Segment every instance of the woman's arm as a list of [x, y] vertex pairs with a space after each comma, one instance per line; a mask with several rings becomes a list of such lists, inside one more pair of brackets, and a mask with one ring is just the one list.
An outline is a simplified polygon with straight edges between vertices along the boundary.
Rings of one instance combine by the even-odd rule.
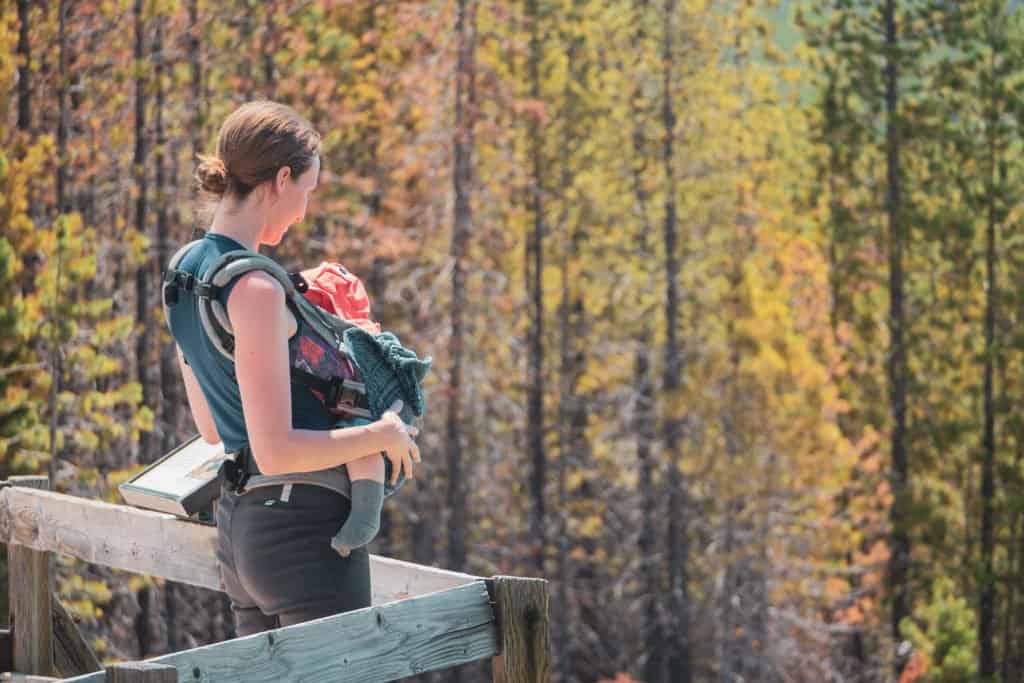
[[184, 380], [188, 400], [194, 421], [202, 438], [208, 443], [212, 444], [221, 443], [221, 438], [218, 433], [207, 403], [196, 378], [190, 367], [185, 361], [180, 348], [175, 344], [179, 364]]
[[240, 277], [229, 296], [227, 307], [235, 340], [234, 361], [251, 451], [261, 472], [268, 475], [319, 470], [342, 464], [388, 449], [395, 441], [387, 432], [387, 426], [378, 423], [330, 430], [293, 429], [291, 422], [291, 392], [286, 299], [282, 285], [262, 271], [253, 271]]

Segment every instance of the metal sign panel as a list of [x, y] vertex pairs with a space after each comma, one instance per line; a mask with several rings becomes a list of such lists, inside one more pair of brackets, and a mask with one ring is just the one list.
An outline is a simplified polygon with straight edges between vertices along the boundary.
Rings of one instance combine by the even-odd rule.
[[119, 490], [126, 503], [135, 506], [169, 513], [203, 522], [211, 522], [210, 508], [213, 501], [220, 493], [218, 473], [222, 462], [228, 458], [223, 449], [223, 443], [209, 444], [197, 434], [119, 486]]

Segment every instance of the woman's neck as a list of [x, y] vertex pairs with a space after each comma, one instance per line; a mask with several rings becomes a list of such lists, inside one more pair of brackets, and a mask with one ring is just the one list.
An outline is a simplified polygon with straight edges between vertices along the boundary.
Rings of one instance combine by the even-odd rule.
[[260, 237], [264, 224], [261, 208], [248, 206], [248, 202], [243, 204], [235, 213], [227, 214], [227, 200], [221, 200], [217, 207], [208, 232], [224, 235], [233, 239], [252, 251], [258, 251]]

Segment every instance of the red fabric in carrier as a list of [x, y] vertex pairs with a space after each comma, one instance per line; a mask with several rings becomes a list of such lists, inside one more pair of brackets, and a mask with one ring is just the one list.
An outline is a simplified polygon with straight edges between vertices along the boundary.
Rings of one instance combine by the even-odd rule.
[[309, 301], [339, 317], [356, 324], [367, 331], [377, 335], [381, 332], [381, 326], [370, 318], [370, 302], [364, 286], [360, 279], [352, 273], [343, 271], [338, 263], [326, 261], [315, 267], [300, 272], [309, 286], [304, 295]]

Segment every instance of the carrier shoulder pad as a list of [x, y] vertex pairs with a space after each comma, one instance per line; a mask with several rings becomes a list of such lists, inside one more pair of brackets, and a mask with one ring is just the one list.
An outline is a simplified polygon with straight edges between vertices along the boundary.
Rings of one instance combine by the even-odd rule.
[[179, 264], [189, 250], [201, 240], [197, 239], [187, 243], [177, 250], [168, 263], [166, 268], [161, 290], [161, 298], [165, 321], [169, 332], [171, 331], [170, 324], [170, 314], [169, 307], [167, 303], [166, 288], [170, 286], [176, 286], [166, 281], [166, 272], [176, 269]]
[[282, 284], [285, 289], [285, 293], [290, 296], [294, 288], [294, 284], [289, 274], [282, 266], [272, 259], [256, 252], [238, 250], [224, 254], [212, 263], [202, 278], [204, 283], [212, 284], [214, 288], [221, 289], [225, 287], [238, 277], [253, 270], [261, 270], [269, 274]]
[[[216, 290], [223, 289], [240, 276], [253, 270], [261, 270], [268, 273], [280, 283], [285, 291], [287, 305], [298, 313], [296, 300], [302, 298], [297, 292], [288, 272], [278, 263], [266, 256], [249, 250], [235, 250], [224, 254], [211, 264], [203, 275], [202, 282], [211, 286]], [[200, 300], [199, 310], [201, 322], [210, 340], [218, 351], [227, 358], [233, 360], [234, 342], [234, 333], [225, 307], [214, 295]]]

